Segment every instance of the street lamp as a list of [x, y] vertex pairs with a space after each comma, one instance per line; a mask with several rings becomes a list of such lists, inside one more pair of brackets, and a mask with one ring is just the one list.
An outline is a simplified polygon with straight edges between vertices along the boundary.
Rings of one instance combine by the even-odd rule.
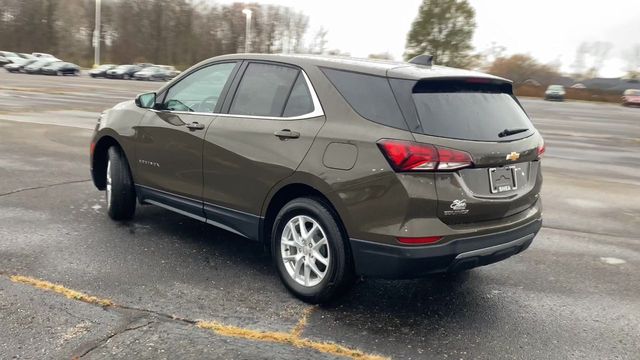
[[94, 29], [92, 42], [94, 49], [94, 67], [100, 66], [100, 54], [101, 32], [101, 0], [96, 0], [95, 3], [95, 29]]
[[252, 10], [246, 8], [242, 10], [242, 12], [246, 17], [246, 21], [245, 40], [245, 53], [248, 53], [250, 50], [251, 42], [250, 37], [251, 39], [251, 26]]

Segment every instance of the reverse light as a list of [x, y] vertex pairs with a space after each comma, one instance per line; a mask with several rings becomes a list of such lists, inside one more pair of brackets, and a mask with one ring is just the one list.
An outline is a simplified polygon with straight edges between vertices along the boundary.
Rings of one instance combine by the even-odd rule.
[[439, 241], [444, 237], [441, 236], [431, 236], [427, 237], [401, 237], [397, 238], [400, 243], [409, 244], [431, 244], [435, 243]]
[[433, 145], [400, 140], [394, 140], [384, 139], [378, 141], [378, 145], [385, 156], [395, 171], [444, 171], [460, 169], [471, 166], [473, 164], [471, 156], [467, 153], [459, 150], [437, 147]]

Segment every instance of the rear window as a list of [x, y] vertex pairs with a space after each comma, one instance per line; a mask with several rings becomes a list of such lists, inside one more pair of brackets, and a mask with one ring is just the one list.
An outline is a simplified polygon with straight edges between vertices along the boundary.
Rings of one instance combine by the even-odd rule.
[[421, 133], [432, 136], [479, 141], [512, 141], [530, 136], [533, 131], [533, 127], [528, 117], [511, 93], [511, 84], [486, 82], [482, 79], [464, 79], [462, 80], [449, 80], [405, 81], [413, 83], [395, 87], [406, 93], [397, 96], [410, 97], [413, 101], [404, 101], [404, 106], [415, 105], [415, 112], [406, 110], [406, 113], [414, 113]]
[[387, 78], [383, 77], [352, 72], [325, 68], [321, 69], [330, 81], [349, 104], [360, 116], [377, 123], [384, 125], [402, 129], [407, 129], [407, 125], [397, 104]]

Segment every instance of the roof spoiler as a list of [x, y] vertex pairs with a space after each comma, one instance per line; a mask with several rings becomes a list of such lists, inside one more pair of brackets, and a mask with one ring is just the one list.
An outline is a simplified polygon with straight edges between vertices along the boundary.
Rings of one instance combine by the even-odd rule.
[[429, 54], [424, 54], [411, 58], [408, 62], [412, 64], [425, 66], [430, 67], [433, 65], [433, 56]]

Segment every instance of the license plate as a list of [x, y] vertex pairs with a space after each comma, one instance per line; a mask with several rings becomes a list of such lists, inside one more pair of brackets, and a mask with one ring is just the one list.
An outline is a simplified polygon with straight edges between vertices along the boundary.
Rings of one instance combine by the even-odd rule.
[[492, 194], [500, 193], [515, 190], [517, 189], [516, 173], [515, 166], [506, 166], [508, 167], [492, 168], [488, 169], [491, 191]]

